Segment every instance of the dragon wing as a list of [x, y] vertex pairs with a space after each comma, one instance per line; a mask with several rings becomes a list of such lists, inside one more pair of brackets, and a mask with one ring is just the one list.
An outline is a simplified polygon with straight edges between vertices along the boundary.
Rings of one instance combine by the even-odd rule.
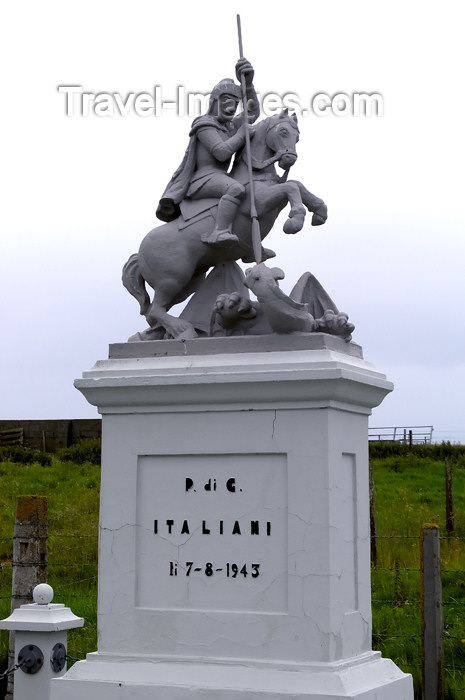
[[340, 312], [331, 298], [313, 274], [309, 272], [305, 272], [300, 278], [292, 290], [290, 296], [294, 301], [307, 304], [309, 313], [315, 318], [319, 318], [323, 316], [324, 312], [329, 309], [333, 310], [336, 314]]

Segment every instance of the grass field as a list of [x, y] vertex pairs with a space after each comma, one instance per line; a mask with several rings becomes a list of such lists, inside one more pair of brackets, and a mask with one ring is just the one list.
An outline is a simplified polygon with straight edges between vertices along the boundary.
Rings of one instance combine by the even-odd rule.
[[[78, 464], [53, 458], [51, 466], [41, 466], [37, 462], [24, 465], [10, 462], [0, 462], [0, 619], [10, 615], [12, 540], [17, 495], [46, 495], [48, 503], [49, 534], [48, 543], [48, 581], [54, 589], [55, 594], [53, 602], [68, 605], [76, 615], [84, 617], [85, 623], [83, 628], [69, 631], [68, 655], [81, 659], [87, 651], [96, 650], [96, 616], [97, 550], [100, 466], [89, 462]], [[0, 631], [0, 662], [5, 662], [8, 646], [8, 632]]]
[[417, 456], [413, 453], [373, 460], [374, 476], [376, 488], [376, 501], [378, 540], [378, 557], [372, 571], [373, 648], [380, 650], [384, 656], [392, 658], [400, 667], [414, 676], [415, 697], [420, 698], [421, 678], [420, 558], [419, 543], [420, 528], [423, 523], [433, 523], [439, 526], [441, 534], [441, 564], [442, 572], [446, 698], [465, 698], [465, 461], [459, 457], [454, 466], [454, 504], [455, 526], [453, 537], [447, 537], [445, 501], [445, 461]]
[[[421, 651], [419, 534], [422, 523], [436, 523], [440, 528], [442, 537], [446, 537], [444, 460], [441, 451], [413, 449], [412, 453], [405, 449], [396, 454], [372, 450], [376, 494], [378, 538], [378, 558], [372, 569], [373, 625], [373, 647], [392, 659], [404, 670], [413, 674], [417, 700], [421, 695]], [[85, 618], [85, 628], [69, 631], [68, 655], [82, 659], [87, 651], [96, 650], [96, 605], [99, 466], [85, 458], [96, 460], [98, 453], [94, 444], [92, 449], [72, 452], [52, 459], [51, 464], [0, 462], [0, 618], [8, 617], [10, 610], [12, 540], [17, 495], [46, 495], [48, 499], [49, 533], [48, 552], [48, 581], [55, 590], [54, 602], [61, 602], [70, 607], [75, 614]], [[453, 453], [455, 525], [453, 537], [441, 539], [446, 689], [445, 699], [465, 698], [465, 448]], [[0, 669], [5, 667], [9, 635], [3, 630], [0, 634]], [[63, 456], [76, 459], [64, 462]]]

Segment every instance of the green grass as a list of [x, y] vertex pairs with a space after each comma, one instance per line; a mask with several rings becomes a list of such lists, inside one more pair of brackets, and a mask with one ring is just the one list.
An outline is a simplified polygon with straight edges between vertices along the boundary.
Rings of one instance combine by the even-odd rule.
[[[440, 528], [442, 537], [446, 537], [444, 459], [449, 454], [436, 448], [429, 450], [422, 446], [421, 450], [394, 449], [395, 454], [377, 447], [372, 452], [376, 489], [378, 540], [378, 559], [372, 571], [373, 621], [373, 647], [392, 659], [404, 670], [413, 674], [417, 700], [421, 695], [421, 650], [419, 533], [422, 523], [436, 523]], [[97, 462], [98, 451], [95, 444], [86, 449], [82, 447], [52, 459], [51, 465], [31, 463], [25, 465], [0, 461], [0, 613], [0, 617], [8, 617], [10, 610], [12, 539], [17, 495], [46, 495], [48, 499], [49, 531], [48, 554], [48, 581], [55, 590], [54, 602], [61, 602], [70, 607], [75, 614], [85, 618], [85, 627], [69, 631], [69, 655], [80, 658], [97, 648], [96, 626], [97, 548], [99, 473]], [[441, 546], [446, 684], [446, 699], [465, 698], [465, 450], [455, 448], [449, 457], [454, 463], [455, 538], [442, 539]], [[3, 630], [0, 634], [0, 661], [6, 658], [9, 635]], [[64, 461], [72, 456], [80, 463]]]
[[[48, 581], [55, 591], [53, 602], [66, 604], [77, 615], [85, 618], [84, 628], [69, 631], [68, 655], [82, 658], [87, 651], [95, 650], [97, 645], [96, 621], [97, 547], [100, 467], [89, 462], [78, 465], [53, 458], [50, 466], [33, 463], [24, 465], [0, 461], [0, 619], [10, 615], [11, 565], [13, 546], [13, 531], [17, 496], [22, 495], [47, 495], [49, 528], [48, 551]], [[0, 661], [6, 660], [8, 645], [8, 632], [0, 631]]]
[[445, 502], [445, 462], [407, 452], [406, 454], [373, 460], [377, 512], [378, 554], [376, 565], [372, 569], [373, 627], [373, 648], [380, 650], [385, 657], [391, 658], [405, 671], [413, 674], [416, 698], [421, 698], [421, 657], [420, 568], [419, 536], [422, 523], [438, 524], [441, 536], [441, 563], [442, 571], [446, 698], [464, 697], [465, 692], [465, 465], [463, 457], [459, 455], [454, 464], [454, 507], [455, 523], [454, 538], [447, 538]]

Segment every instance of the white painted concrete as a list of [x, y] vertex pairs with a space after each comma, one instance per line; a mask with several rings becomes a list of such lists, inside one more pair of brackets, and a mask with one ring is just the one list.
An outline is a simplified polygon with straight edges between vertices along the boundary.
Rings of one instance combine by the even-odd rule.
[[411, 679], [371, 649], [371, 621], [368, 496], [367, 416], [393, 386], [364, 359], [328, 349], [115, 359], [100, 362], [75, 384], [103, 415], [102, 491], [99, 566], [99, 649], [52, 686], [52, 700], [124, 698], [165, 698], [231, 696], [239, 692], [249, 697], [271, 693], [283, 698], [397, 700], [412, 699]]
[[235, 665], [184, 662], [156, 662], [123, 657], [108, 659], [88, 657], [88, 661], [76, 663], [64, 678], [52, 683], [52, 700], [62, 699], [71, 700], [112, 700], [119, 698], [134, 700], [143, 700], [155, 698], [159, 700], [186, 700], [194, 698], [205, 700], [235, 700], [239, 697], [249, 700], [265, 700], [271, 696], [274, 700], [338, 700], [345, 698], [364, 700], [414, 700], [410, 677], [405, 675], [389, 660], [381, 659], [378, 654], [374, 653], [345, 662], [315, 666], [309, 664], [304, 668], [288, 666], [282, 667], [276, 664], [255, 666], [245, 663]]
[[50, 661], [53, 648], [58, 643], [67, 648], [67, 630], [83, 626], [85, 620], [74, 615], [69, 608], [61, 604], [52, 604], [53, 590], [48, 584], [39, 584], [33, 591], [34, 600], [43, 600], [48, 602], [41, 603], [25, 604], [14, 610], [8, 618], [0, 621], [0, 629], [15, 630], [15, 664], [18, 664], [18, 654], [23, 648], [32, 645], [36, 646], [43, 654], [43, 666], [34, 674], [29, 674], [20, 669], [15, 672], [14, 693], [15, 700], [49, 700], [51, 679], [63, 676], [66, 671], [66, 664], [61, 671], [54, 671]]

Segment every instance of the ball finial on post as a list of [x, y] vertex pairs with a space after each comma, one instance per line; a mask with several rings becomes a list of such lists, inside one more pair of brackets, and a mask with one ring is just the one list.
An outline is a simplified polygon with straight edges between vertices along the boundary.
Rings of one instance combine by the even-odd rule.
[[54, 593], [53, 588], [49, 584], [45, 583], [41, 583], [36, 586], [33, 590], [33, 597], [34, 603], [41, 605], [46, 605], [50, 604], [53, 599]]

